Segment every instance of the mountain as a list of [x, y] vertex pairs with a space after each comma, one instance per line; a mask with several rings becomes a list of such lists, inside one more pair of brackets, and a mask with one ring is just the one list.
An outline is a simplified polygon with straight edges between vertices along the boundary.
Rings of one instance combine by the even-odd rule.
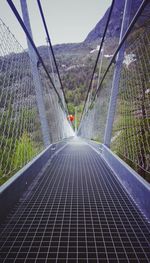
[[[124, 5], [125, 1], [116, 0], [114, 4], [114, 6], [109, 25], [107, 33], [107, 37], [119, 37], [121, 26], [122, 19], [123, 15]], [[103, 35], [104, 30], [107, 20], [108, 15], [110, 10], [110, 8], [108, 8], [102, 19], [98, 22], [94, 29], [89, 33], [84, 42], [85, 43], [90, 43], [101, 38]], [[130, 0], [132, 1], [131, 12], [131, 19], [135, 13], [140, 5], [140, 3], [143, 1], [141, 0]]]

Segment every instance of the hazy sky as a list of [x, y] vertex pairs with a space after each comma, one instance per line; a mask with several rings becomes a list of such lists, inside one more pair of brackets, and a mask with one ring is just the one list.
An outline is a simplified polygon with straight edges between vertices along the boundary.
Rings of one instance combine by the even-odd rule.
[[[111, 0], [41, 0], [41, 2], [45, 16], [51, 39], [52, 44], [80, 42], [84, 40], [87, 35], [100, 19], [103, 15], [108, 7], [111, 3]], [[23, 32], [12, 12], [6, 0], [0, 0], [0, 17], [10, 29], [22, 46], [25, 48], [27, 47], [26, 40]], [[42, 22], [40, 18], [36, 0], [27, 0], [29, 11], [33, 34], [34, 40], [37, 46], [45, 44], [45, 34], [44, 30], [42, 26]], [[17, 8], [21, 15], [20, 0], [15, 0], [13, 1]]]

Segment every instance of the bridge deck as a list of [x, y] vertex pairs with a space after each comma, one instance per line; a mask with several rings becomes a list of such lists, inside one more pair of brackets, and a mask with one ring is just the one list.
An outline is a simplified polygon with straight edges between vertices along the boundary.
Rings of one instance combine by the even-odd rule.
[[116, 178], [106, 166], [98, 154], [86, 144], [72, 141], [61, 151], [54, 157], [44, 174], [37, 180], [33, 183], [32, 187], [20, 200], [1, 227], [0, 248], [1, 246], [0, 262], [19, 262], [17, 263], [47, 262], [51, 263], [56, 262], [79, 263], [89, 262], [93, 263], [98, 262], [123, 262], [149, 262], [150, 256], [150, 232], [148, 223], [136, 207], [133, 202], [124, 190]]

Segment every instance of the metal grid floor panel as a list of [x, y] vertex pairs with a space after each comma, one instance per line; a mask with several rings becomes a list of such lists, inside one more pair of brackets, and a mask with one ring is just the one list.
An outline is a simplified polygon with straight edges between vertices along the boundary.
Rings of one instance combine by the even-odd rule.
[[50, 165], [34, 187], [24, 195], [12, 211], [5, 222], [1, 227], [0, 248], [1, 246], [0, 262], [23, 262], [30, 263], [35, 262], [80, 263], [89, 262], [93, 263], [98, 262], [123, 262], [144, 262], [142, 263], [150, 262], [150, 232], [148, 223], [139, 211], [113, 174], [112, 174], [98, 154], [93, 151], [86, 143], [80, 144], [72, 142], [54, 157]]

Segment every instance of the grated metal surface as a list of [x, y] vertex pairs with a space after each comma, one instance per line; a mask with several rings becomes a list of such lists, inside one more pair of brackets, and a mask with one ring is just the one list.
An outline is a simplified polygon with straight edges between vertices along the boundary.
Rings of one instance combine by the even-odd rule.
[[150, 262], [150, 234], [149, 225], [145, 219], [140, 213], [130, 198], [124, 191], [115, 177], [109, 170], [98, 155], [87, 145], [83, 143], [74, 142], [70, 142], [69, 145], [55, 156], [46, 171], [36, 184], [33, 184], [32, 190], [27, 192], [18, 203], [1, 227], [0, 248], [1, 246], [0, 258], [0, 262], [16, 262], [20, 263], [24, 262], [28, 263], [37, 262], [80, 263], [89, 262], [93, 263], [98, 262], [123, 262], [144, 262], [142, 263]]

